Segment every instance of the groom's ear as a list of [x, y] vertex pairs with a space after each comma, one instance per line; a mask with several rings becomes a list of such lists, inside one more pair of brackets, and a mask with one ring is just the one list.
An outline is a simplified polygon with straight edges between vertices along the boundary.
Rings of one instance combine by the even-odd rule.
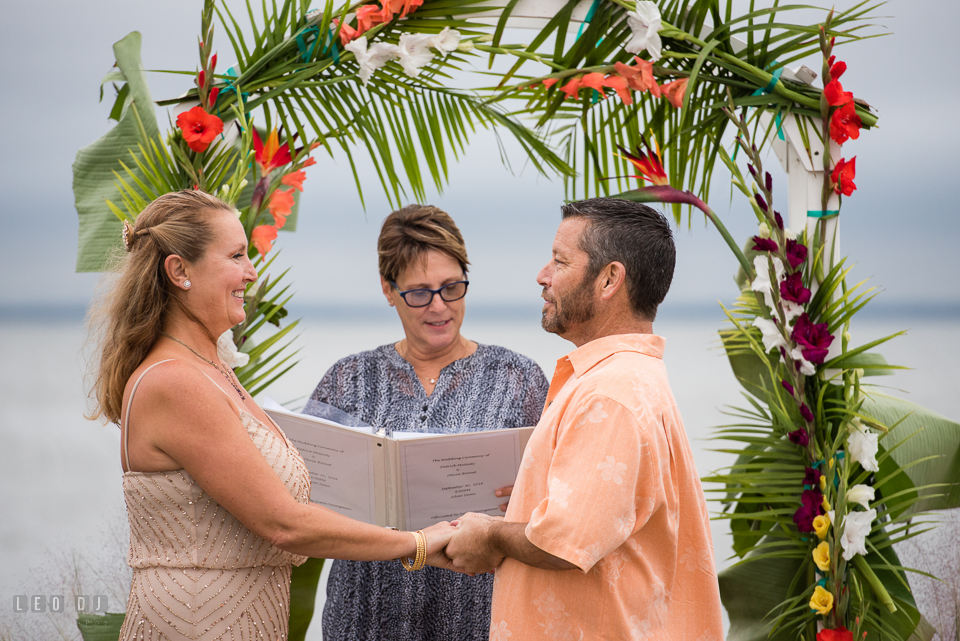
[[604, 267], [598, 276], [597, 285], [598, 283], [600, 297], [605, 300], [610, 300], [621, 291], [626, 292], [626, 270], [623, 264], [618, 261], [613, 261]]

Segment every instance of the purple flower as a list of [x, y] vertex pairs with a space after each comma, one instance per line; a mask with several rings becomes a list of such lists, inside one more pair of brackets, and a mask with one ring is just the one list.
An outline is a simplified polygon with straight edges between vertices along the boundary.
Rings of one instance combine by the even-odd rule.
[[784, 227], [783, 221], [782, 217], [780, 213], [776, 211], [774, 211], [774, 215], [776, 223], [778, 227], [781, 231]]
[[835, 338], [827, 332], [828, 323], [813, 324], [805, 312], [796, 321], [791, 337], [801, 350], [803, 359], [813, 364], [822, 364], [828, 352], [829, 347]]
[[752, 164], [748, 164], [747, 166], [749, 171], [754, 178], [756, 179], [758, 176], [757, 172], [755, 168]]
[[779, 285], [781, 297], [782, 299], [794, 302], [800, 305], [806, 304], [810, 300], [811, 296], [810, 290], [804, 287], [801, 272], [797, 271], [785, 278]]
[[803, 482], [803, 485], [808, 485], [814, 487], [814, 488], [819, 486], [819, 481], [821, 474], [818, 469], [809, 467], [805, 467], [805, 474]]
[[787, 258], [792, 268], [796, 269], [800, 265], [804, 263], [807, 257], [807, 247], [794, 240], [787, 240], [785, 249]]
[[790, 441], [802, 447], [806, 447], [809, 442], [809, 437], [805, 428], [800, 428], [787, 434]]
[[767, 238], [763, 238], [759, 236], [752, 237], [754, 243], [753, 250], [758, 251], [774, 252], [778, 251], [778, 244], [773, 239]]
[[814, 416], [810, 409], [805, 403], [800, 403], [800, 412], [802, 416], [806, 421], [810, 422], [814, 422]]
[[781, 384], [786, 391], [792, 396], [795, 396], [795, 390], [793, 386], [789, 382], [785, 380], [781, 380]]
[[770, 173], [769, 172], [765, 172], [765, 186], [767, 191], [772, 193], [772, 177]]
[[822, 505], [823, 497], [818, 488], [811, 490], [804, 490], [801, 497], [802, 505], [794, 514], [793, 519], [798, 528], [802, 532], [814, 532], [813, 521], [815, 517], [823, 514]]
[[759, 193], [755, 193], [755, 199], [757, 204], [759, 208], [765, 212], [769, 211], [768, 210], [768, 206], [764, 198]]

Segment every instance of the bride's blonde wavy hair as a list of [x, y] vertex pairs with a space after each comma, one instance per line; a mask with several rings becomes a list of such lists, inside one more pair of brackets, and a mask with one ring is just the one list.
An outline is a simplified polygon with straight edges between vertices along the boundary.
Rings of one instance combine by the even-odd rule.
[[230, 206], [210, 194], [197, 190], [184, 190], [162, 195], [147, 206], [138, 216], [134, 226], [125, 225], [124, 244], [127, 252], [114, 259], [116, 279], [91, 308], [90, 327], [99, 339], [99, 355], [91, 393], [96, 405], [86, 417], [93, 420], [103, 417], [115, 423], [120, 421], [122, 400], [126, 383], [148, 354], [158, 339], [171, 308], [174, 304], [192, 320], [199, 322], [181, 302], [177, 289], [167, 275], [164, 263], [167, 256], [176, 255], [188, 262], [200, 261], [213, 239], [213, 228], [210, 222], [210, 212], [221, 209], [232, 212]]

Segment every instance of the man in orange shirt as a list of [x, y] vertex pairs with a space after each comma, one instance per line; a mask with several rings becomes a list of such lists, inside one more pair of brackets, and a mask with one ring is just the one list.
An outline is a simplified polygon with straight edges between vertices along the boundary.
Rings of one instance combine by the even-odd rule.
[[652, 322], [672, 280], [676, 255], [670, 225], [661, 214], [643, 204], [600, 198], [564, 205], [550, 260], [537, 277], [544, 291], [543, 328], [573, 342], [577, 349], [558, 361], [543, 414], [527, 446], [505, 519], [466, 514], [446, 551], [458, 569], [479, 573], [496, 567], [490, 638], [497, 641], [608, 639], [613, 640], [673, 639], [680, 641], [720, 641], [723, 635], [720, 602], [707, 510], [692, 454], [662, 361], [664, 339], [653, 334]]

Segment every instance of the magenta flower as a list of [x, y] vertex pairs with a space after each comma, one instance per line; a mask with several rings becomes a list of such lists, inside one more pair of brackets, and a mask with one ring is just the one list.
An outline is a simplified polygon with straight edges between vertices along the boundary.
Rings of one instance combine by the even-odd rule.
[[819, 486], [819, 482], [821, 474], [818, 469], [809, 467], [805, 467], [805, 477], [804, 475], [803, 485], [807, 485], [811, 486], [815, 488]]
[[790, 441], [802, 447], [806, 447], [809, 442], [809, 437], [805, 428], [801, 428], [787, 434]]
[[814, 532], [813, 521], [815, 517], [821, 515], [823, 511], [822, 505], [823, 497], [819, 489], [814, 489], [810, 490], [804, 490], [801, 497], [802, 505], [794, 514], [793, 519], [798, 528], [802, 532]]
[[778, 251], [778, 244], [773, 239], [767, 238], [763, 238], [759, 236], [752, 237], [754, 243], [753, 248], [754, 251], [759, 251], [774, 252]]
[[777, 224], [778, 228], [782, 230], [784, 227], [783, 221], [782, 217], [780, 213], [776, 211], [774, 211], [774, 215], [776, 224]]
[[793, 386], [787, 381], [782, 379], [781, 384], [786, 391], [792, 396], [795, 396], [795, 390]]
[[822, 364], [828, 352], [829, 347], [835, 338], [827, 332], [827, 323], [813, 324], [804, 312], [797, 320], [791, 336], [800, 349], [803, 359], [813, 364]]
[[806, 421], [810, 422], [814, 422], [814, 416], [812, 412], [809, 408], [805, 403], [800, 403], [800, 412], [802, 416]]
[[811, 299], [811, 291], [803, 286], [802, 275], [799, 271], [790, 275], [779, 283], [780, 293], [782, 299], [794, 302], [800, 305], [806, 304]]
[[757, 204], [760, 209], [767, 213], [768, 210], [768, 206], [764, 198], [757, 192], [754, 197]]
[[787, 258], [792, 268], [796, 269], [800, 265], [804, 263], [807, 257], [807, 247], [794, 240], [787, 240], [785, 249]]

